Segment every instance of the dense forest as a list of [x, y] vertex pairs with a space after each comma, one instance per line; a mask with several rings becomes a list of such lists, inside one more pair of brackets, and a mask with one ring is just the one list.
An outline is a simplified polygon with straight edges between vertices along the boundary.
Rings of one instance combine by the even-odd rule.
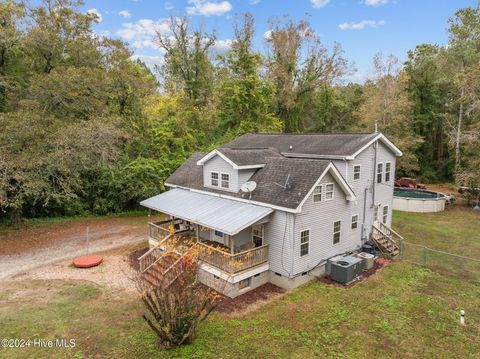
[[339, 43], [327, 49], [307, 21], [294, 22], [287, 18], [271, 20], [265, 49], [255, 49], [252, 44], [255, 27], [254, 18], [249, 14], [238, 15], [233, 25], [235, 37], [226, 53], [215, 52], [216, 35], [192, 27], [187, 18], [171, 18], [169, 36], [158, 33], [154, 41], [165, 54], [164, 66], [152, 70], [139, 60], [133, 60], [127, 43], [94, 33], [92, 29], [97, 17], [79, 10], [83, 2], [76, 0], [43, 0], [40, 5], [11, 0], [0, 2], [0, 219], [17, 222], [26, 217], [114, 213], [135, 208], [140, 200], [164, 190], [162, 181], [194, 151], [210, 149], [246, 132], [329, 132], [374, 131], [375, 125], [404, 151], [397, 174], [416, 176], [427, 181], [450, 181], [477, 187], [480, 180], [480, 11], [478, 7], [459, 9], [447, 24], [449, 39], [446, 45], [420, 44], [409, 52], [403, 65], [393, 56], [376, 55], [373, 60], [374, 76], [363, 84], [345, 83], [344, 78], [353, 71], [352, 61], [346, 58]]

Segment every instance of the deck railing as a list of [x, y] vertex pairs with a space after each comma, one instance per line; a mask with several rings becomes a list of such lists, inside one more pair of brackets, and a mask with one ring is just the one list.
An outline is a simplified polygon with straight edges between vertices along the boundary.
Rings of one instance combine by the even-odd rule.
[[237, 273], [242, 271], [267, 262], [268, 260], [268, 245], [264, 245], [256, 248], [251, 249], [235, 254], [231, 254], [221, 250], [199, 242], [197, 243], [199, 250], [199, 258], [205, 262], [231, 274]]

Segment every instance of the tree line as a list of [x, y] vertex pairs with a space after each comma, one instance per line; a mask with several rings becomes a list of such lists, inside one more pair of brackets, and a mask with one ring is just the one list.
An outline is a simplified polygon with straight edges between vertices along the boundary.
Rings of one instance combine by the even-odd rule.
[[376, 55], [373, 60], [374, 75], [362, 85], [343, 81], [354, 69], [338, 43], [327, 49], [306, 20], [296, 22], [286, 18], [270, 20], [264, 50], [254, 48], [255, 21], [251, 14], [238, 15], [234, 23], [234, 38], [227, 52], [215, 51], [216, 34], [192, 27], [187, 18], [170, 18], [168, 33], [157, 33], [154, 41], [165, 54], [164, 64], [153, 70], [132, 56], [127, 44], [92, 31], [97, 15], [82, 13], [80, 0], [44, 0], [39, 4], [8, 0], [0, 4], [0, 216], [15, 223], [26, 217], [116, 213], [135, 208], [140, 200], [164, 190], [163, 181], [194, 151], [210, 149], [246, 132], [323, 132], [374, 131], [375, 125], [404, 151], [397, 170], [400, 175], [416, 176], [429, 181], [450, 181], [478, 187], [480, 176], [479, 136], [480, 74], [480, 11], [478, 7], [459, 9], [448, 22], [448, 45], [422, 44], [408, 52], [408, 59], [402, 64], [393, 56]]

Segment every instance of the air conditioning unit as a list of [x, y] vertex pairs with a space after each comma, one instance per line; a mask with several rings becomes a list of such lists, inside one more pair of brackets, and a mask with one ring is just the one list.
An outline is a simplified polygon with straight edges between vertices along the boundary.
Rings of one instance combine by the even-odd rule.
[[335, 260], [330, 262], [330, 277], [331, 279], [340, 283], [345, 284], [349, 283], [362, 274], [363, 266], [362, 259], [352, 256], [345, 256], [338, 258], [340, 257], [331, 258]]

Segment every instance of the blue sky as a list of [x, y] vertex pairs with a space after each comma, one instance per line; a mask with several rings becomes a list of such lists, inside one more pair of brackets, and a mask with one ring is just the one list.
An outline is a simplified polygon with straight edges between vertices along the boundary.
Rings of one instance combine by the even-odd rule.
[[207, 30], [216, 29], [219, 49], [225, 49], [233, 37], [232, 22], [236, 15], [248, 11], [254, 15], [256, 22], [256, 34], [255, 45], [260, 51], [265, 49], [264, 35], [268, 28], [268, 20], [273, 17], [282, 17], [287, 14], [292, 20], [307, 19], [326, 47], [330, 47], [335, 42], [339, 42], [345, 51], [345, 55], [354, 65], [357, 70], [356, 74], [350, 76], [349, 80], [362, 81], [370, 75], [372, 70], [372, 56], [380, 50], [386, 55], [393, 54], [402, 61], [406, 59], [407, 51], [422, 43], [446, 44], [448, 20], [458, 8], [477, 5], [475, 0], [236, 0], [122, 0], [113, 1], [86, 0], [83, 10], [97, 12], [101, 21], [93, 27], [97, 33], [119, 38], [127, 42], [134, 53], [149, 64], [160, 63], [163, 57], [152, 41], [154, 30], [168, 31], [166, 21], [171, 16], [189, 16], [193, 25], [202, 27]]

